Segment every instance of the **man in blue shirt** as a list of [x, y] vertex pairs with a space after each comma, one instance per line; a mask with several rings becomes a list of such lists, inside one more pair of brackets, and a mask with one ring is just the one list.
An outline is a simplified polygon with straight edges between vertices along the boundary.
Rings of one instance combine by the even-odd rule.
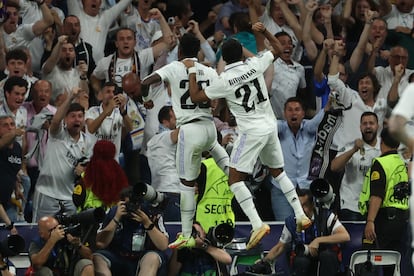
[[[323, 117], [325, 110], [321, 110], [310, 120], [304, 119], [305, 113], [301, 100], [296, 97], [291, 97], [285, 102], [284, 109], [284, 116], [286, 120], [278, 120], [278, 133], [280, 142], [282, 147], [286, 173], [295, 186], [299, 185], [301, 189], [306, 188], [308, 190], [311, 180], [307, 179], [308, 175], [310, 161], [314, 144], [316, 140], [316, 134], [319, 124]], [[294, 213], [278, 184], [279, 183], [273, 183], [271, 192], [272, 208], [276, 220], [283, 220]]]

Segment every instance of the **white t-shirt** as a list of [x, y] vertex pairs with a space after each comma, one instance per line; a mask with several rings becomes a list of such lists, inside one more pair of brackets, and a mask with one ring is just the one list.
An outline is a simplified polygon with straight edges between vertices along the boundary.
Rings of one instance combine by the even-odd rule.
[[127, 14], [123, 12], [120, 16], [120, 23], [121, 27], [127, 27], [135, 31], [136, 43], [135, 50], [139, 52], [142, 50], [150, 47], [152, 38], [156, 31], [160, 30], [160, 25], [158, 21], [151, 19], [148, 21], [144, 21], [141, 17], [136, 7], [130, 5], [131, 11]]
[[62, 70], [57, 64], [49, 74], [44, 74], [44, 79], [50, 81], [52, 84], [52, 95], [51, 97], [52, 101], [55, 101], [57, 97], [61, 94], [65, 93], [65, 91], [70, 92], [74, 87], [79, 87], [80, 77], [79, 71], [73, 68], [69, 70]]
[[37, 191], [48, 196], [61, 200], [72, 200], [73, 189], [75, 177], [74, 170], [76, 164], [79, 159], [83, 157], [89, 157], [94, 144], [89, 141], [83, 132], [77, 142], [71, 137], [66, 129], [64, 129], [62, 124], [60, 131], [56, 136], [52, 134], [49, 136], [46, 153], [43, 166], [40, 173], [36, 186]]
[[[377, 157], [381, 155], [380, 146], [380, 139], [377, 139], [377, 144], [373, 147], [365, 143], [364, 142], [364, 147], [365, 153], [363, 158], [359, 151], [355, 152], [347, 163], [345, 167], [345, 173], [342, 179], [340, 187], [341, 209], [347, 209], [355, 212], [359, 212], [358, 204], [359, 198], [366, 173], [372, 164], [372, 159]], [[351, 149], [354, 145], [353, 144], [346, 147], [344, 153]], [[337, 156], [341, 156], [343, 154], [339, 152]]]
[[[382, 98], [386, 100], [387, 100], [388, 94], [392, 85], [394, 77], [394, 76], [390, 67], [391, 66], [384, 67], [380, 66], [376, 66], [374, 70], [379, 83], [381, 86], [377, 99]], [[406, 88], [409, 82], [408, 79], [411, 74], [414, 73], [414, 70], [413, 70], [406, 68], [405, 71], [404, 75], [402, 77], [398, 86], [398, 94], [401, 95], [402, 91]]]
[[159, 86], [155, 84], [150, 87], [150, 93], [152, 102], [153, 100], [154, 107], [150, 109], [146, 110], [145, 124], [144, 133], [144, 142], [143, 149], [142, 153], [146, 153], [147, 149], [146, 145], [149, 140], [158, 132], [159, 128], [158, 114], [161, 108], [166, 105], [171, 106], [171, 99], [168, 94], [166, 86], [162, 82]]
[[175, 158], [176, 154], [176, 144], [171, 141], [171, 131], [164, 131], [158, 134], [157, 134], [150, 139], [147, 144], [148, 150], [147, 152], [148, 162], [151, 169], [152, 185], [157, 191], [164, 192], [179, 193], [180, 181], [177, 171]]
[[11, 50], [21, 46], [28, 47], [29, 47], [31, 41], [35, 38], [35, 34], [33, 32], [32, 27], [33, 29], [33, 24], [24, 24], [18, 26], [15, 32], [8, 34], [3, 30], [3, 38], [6, 48], [6, 49]]
[[[86, 127], [86, 132], [90, 138], [93, 143], [95, 143], [99, 140], [106, 140], [110, 141], [114, 144], [116, 148], [115, 159], [118, 160], [121, 148], [121, 139], [122, 133], [123, 119], [118, 108], [116, 108], [112, 111], [111, 115], [106, 117], [103, 121], [100, 126], [95, 133], [90, 133]], [[88, 119], [95, 120], [103, 111], [102, 103], [100, 106], [94, 106], [89, 108], [85, 114], [85, 121], [90, 120]]]
[[410, 83], [403, 92], [400, 98], [398, 103], [394, 108], [392, 112], [393, 115], [398, 115], [402, 116], [408, 120], [412, 120], [414, 117], [414, 83]]
[[[135, 56], [127, 59], [117, 58], [116, 60], [114, 76], [114, 82], [120, 87], [122, 87], [122, 78], [126, 73], [132, 72], [132, 68], [134, 61]], [[152, 48], [148, 48], [139, 52], [138, 55], [140, 66], [140, 75], [141, 79], [148, 75], [150, 67], [154, 62], [154, 58]], [[101, 80], [111, 81], [109, 74], [109, 67], [113, 58], [114, 54], [113, 54], [99, 60], [95, 69], [92, 74], [96, 77]]]
[[378, 118], [378, 123], [380, 127], [379, 131], [380, 133], [381, 129], [387, 109], [387, 103], [385, 99], [377, 97], [377, 99], [372, 107], [365, 104], [362, 100], [357, 91], [353, 90], [346, 86], [339, 78], [339, 74], [333, 76], [331, 75], [328, 76], [328, 83], [334, 96], [337, 101], [347, 107], [353, 106], [350, 109], [343, 111], [342, 122], [334, 135], [332, 146], [331, 148], [335, 150], [342, 151], [348, 144], [354, 143], [355, 139], [360, 138], [361, 134], [358, 125], [359, 127], [360, 118], [363, 112], [367, 111], [371, 111], [377, 114]]
[[297, 88], [306, 88], [305, 71], [304, 67], [300, 64], [294, 61], [293, 60], [293, 64], [288, 64], [281, 59], [282, 58], [277, 58], [274, 64], [274, 71], [272, 85], [272, 89], [271, 93], [272, 97], [270, 98], [272, 106], [275, 116], [279, 119], [284, 119], [284, 105], [287, 99], [291, 97], [295, 97], [297, 93]]
[[80, 37], [85, 41], [92, 45], [93, 49], [93, 57], [95, 61], [101, 60], [104, 56], [104, 50], [106, 42], [109, 29], [120, 13], [127, 8], [131, 1], [132, 0], [122, 0], [112, 7], [111, 8], [101, 12], [96, 16], [92, 17], [85, 13], [82, 7], [80, 0], [71, 0], [67, 2], [68, 10], [68, 14], [74, 14], [79, 18], [81, 29]]
[[255, 57], [248, 59], [244, 62], [240, 61], [226, 66], [225, 71], [221, 73], [218, 79], [214, 80], [210, 86], [205, 89], [206, 95], [211, 99], [225, 98], [231, 112], [236, 118], [238, 128], [241, 133], [247, 133], [255, 135], [262, 135], [271, 133], [277, 129], [276, 123], [276, 119], [274, 115], [270, 104], [268, 92], [264, 80], [263, 73], [272, 63], [274, 58], [272, 52], [268, 51]]
[[[183, 63], [178, 61], [175, 61], [153, 72], [160, 76], [162, 80], [168, 82], [171, 88], [171, 95], [172, 105], [176, 118], [177, 127], [181, 126], [181, 125], [194, 119], [207, 118], [212, 120], [212, 116], [209, 103], [194, 104], [191, 100], [189, 92], [189, 83], [187, 70]], [[204, 88], [208, 87], [217, 76], [217, 74], [215, 70], [209, 67], [203, 65], [195, 61], [195, 65], [197, 72], [197, 82]]]
[[[292, 43], [294, 47], [292, 54], [292, 59], [299, 62], [301, 60], [303, 53], [303, 48], [300, 43], [291, 27], [287, 25], [279, 26], [268, 13], [268, 7], [266, 10], [260, 18], [259, 18], [261, 23], [262, 22], [270, 33], [274, 35], [278, 33], [283, 31], [289, 34], [292, 40]], [[270, 1], [267, 2], [270, 3]]]
[[414, 21], [414, 8], [408, 13], [402, 13], [398, 10], [394, 4], [393, 3], [390, 13], [389, 13], [383, 17], [386, 21], [388, 27], [387, 28], [392, 30], [399, 26], [404, 27], [408, 27], [406, 28], [412, 29]]

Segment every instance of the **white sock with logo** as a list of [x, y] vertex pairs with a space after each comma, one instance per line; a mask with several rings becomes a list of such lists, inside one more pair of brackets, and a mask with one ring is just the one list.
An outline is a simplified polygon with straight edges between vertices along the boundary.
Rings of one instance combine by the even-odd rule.
[[257, 229], [261, 227], [263, 223], [258, 213], [254, 204], [252, 196], [250, 190], [248, 189], [243, 181], [240, 181], [230, 185], [230, 189], [234, 194], [238, 203], [245, 214], [248, 217], [253, 229]]
[[180, 184], [180, 208], [182, 227], [182, 235], [185, 237], [190, 237], [192, 230], [193, 221], [195, 213], [196, 206], [195, 197], [195, 187], [193, 187], [187, 186], [181, 183]]
[[281, 174], [274, 178], [274, 180], [278, 182], [280, 185], [281, 189], [292, 208], [293, 208], [295, 215], [296, 218], [301, 218], [304, 214], [300, 201], [293, 184], [284, 171]]

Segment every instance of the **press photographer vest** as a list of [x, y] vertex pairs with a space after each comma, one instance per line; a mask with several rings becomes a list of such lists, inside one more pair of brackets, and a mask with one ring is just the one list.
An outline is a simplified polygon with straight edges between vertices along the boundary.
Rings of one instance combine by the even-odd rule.
[[196, 219], [207, 232], [210, 227], [212, 227], [222, 223], [227, 223], [234, 227], [235, 223], [235, 216], [231, 206], [232, 199], [234, 195], [229, 188], [227, 175], [218, 167], [213, 158], [208, 158], [202, 162], [200, 177], [198, 178], [199, 192], [197, 200]]
[[[394, 190], [395, 186], [401, 183], [408, 183], [408, 175], [406, 167], [404, 162], [398, 154], [389, 154], [384, 156], [373, 159], [373, 164], [375, 160], [379, 162], [385, 173], [386, 179], [386, 192], [380, 208], [384, 208], [391, 207], [403, 210], [408, 210], [408, 195], [402, 200], [396, 200], [394, 194]], [[359, 209], [362, 215], [365, 215], [368, 211], [368, 207], [370, 196], [370, 190], [371, 168], [370, 168], [365, 176], [365, 177], [358, 205], [359, 205]]]

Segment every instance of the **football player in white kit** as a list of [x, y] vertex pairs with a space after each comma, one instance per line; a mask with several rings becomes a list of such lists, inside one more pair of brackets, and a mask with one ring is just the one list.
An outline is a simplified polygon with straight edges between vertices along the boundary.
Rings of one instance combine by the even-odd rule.
[[[142, 81], [143, 96], [145, 96], [150, 84], [157, 83], [161, 81], [166, 82], [170, 85], [172, 105], [176, 118], [176, 125], [179, 130], [176, 157], [176, 165], [181, 182], [180, 189], [180, 207], [182, 226], [182, 233], [177, 240], [169, 245], [170, 248], [192, 247], [195, 246], [195, 239], [191, 237], [193, 221], [196, 207], [195, 194], [195, 186], [196, 180], [199, 174], [201, 163], [202, 152], [206, 151], [210, 152], [221, 169], [228, 175], [228, 169], [229, 157], [226, 151], [217, 141], [217, 134], [208, 100], [204, 102], [194, 103], [190, 100], [188, 73], [186, 68], [182, 62], [175, 61], [157, 70]], [[190, 33], [185, 33], [180, 40], [178, 53], [180, 59], [188, 59], [193, 61], [197, 69], [198, 79], [198, 85], [203, 88], [209, 85], [218, 76], [215, 70], [211, 68], [198, 63], [196, 57], [200, 48], [200, 40]], [[146, 99], [150, 99], [151, 94]]]
[[[414, 188], [412, 179], [414, 175], [414, 167], [412, 163], [413, 159], [414, 151], [414, 136], [408, 133], [406, 127], [407, 122], [414, 119], [414, 84], [412, 83], [407, 86], [401, 96], [397, 104], [392, 111], [392, 115], [389, 120], [388, 124], [390, 132], [402, 143], [406, 145], [410, 149], [412, 153], [410, 161], [409, 178], [411, 181], [411, 192]], [[410, 210], [410, 220], [412, 235], [412, 246], [414, 249], [414, 208], [411, 206], [414, 206], [414, 196], [411, 194], [409, 203], [411, 207]], [[414, 266], [414, 253], [412, 258], [412, 262]]]
[[299, 200], [294, 186], [283, 170], [284, 162], [277, 130], [277, 122], [271, 107], [263, 74], [272, 63], [280, 52], [281, 46], [279, 42], [271, 33], [267, 31], [262, 23], [255, 23], [252, 29], [258, 32], [262, 32], [272, 45], [273, 50], [265, 52], [255, 57], [243, 61], [242, 45], [237, 40], [231, 39], [222, 44], [222, 57], [227, 64], [223, 73], [207, 87], [203, 89], [197, 85], [199, 77], [192, 61], [188, 60], [182, 61], [188, 69], [190, 82], [190, 95], [193, 102], [201, 102], [225, 97], [231, 113], [235, 116], [239, 130], [239, 134], [234, 144], [230, 159], [230, 166], [229, 185], [242, 209], [252, 224], [253, 231], [247, 245], [247, 249], [254, 247], [270, 230], [269, 226], [263, 223], [256, 210], [251, 194], [244, 181], [247, 175], [251, 174], [258, 157], [264, 165], [268, 166], [271, 174], [280, 185], [283, 192], [293, 209], [296, 217], [297, 229], [299, 231], [310, 226], [311, 222], [304, 213]]

